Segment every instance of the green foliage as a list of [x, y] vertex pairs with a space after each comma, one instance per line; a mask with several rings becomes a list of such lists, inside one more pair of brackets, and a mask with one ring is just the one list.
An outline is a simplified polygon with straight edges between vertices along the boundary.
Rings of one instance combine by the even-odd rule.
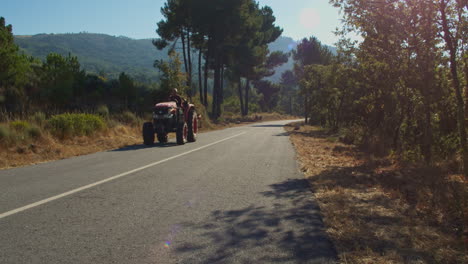
[[362, 127], [354, 125], [355, 126], [341, 127], [339, 131], [339, 140], [344, 143], [347, 144], [359, 144], [363, 142], [364, 133]]
[[105, 105], [99, 105], [97, 108], [96, 112], [97, 114], [105, 119], [108, 119], [109, 117], [110, 112], [109, 111], [108, 107]]
[[264, 112], [268, 112], [273, 110], [276, 106], [278, 102], [278, 94], [280, 90], [280, 86], [274, 84], [269, 81], [261, 80], [262, 81], [258, 81], [254, 82], [254, 85], [257, 90], [263, 95], [261, 100], [260, 103], [261, 110]]
[[[391, 153], [406, 161], [419, 162], [423, 160], [428, 164], [453, 159], [464, 152], [464, 114], [468, 108], [462, 103], [467, 100], [456, 86], [459, 78], [458, 88], [468, 83], [466, 53], [466, 37], [467, 10], [452, 0], [434, 1], [411, 0], [407, 1], [373, 1], [333, 0], [332, 3], [343, 10], [345, 24], [341, 32], [345, 37], [348, 32], [358, 33], [364, 39], [360, 42], [352, 42], [344, 38], [340, 42], [339, 52], [334, 56], [315, 38], [304, 39], [293, 53], [295, 62], [294, 73], [285, 74], [280, 86], [278, 108], [283, 110], [288, 109], [288, 97], [295, 99], [289, 101], [289, 111], [302, 100], [302, 105], [309, 122], [322, 125], [340, 133], [340, 139], [348, 143], [357, 143], [380, 155]], [[298, 84], [300, 88], [299, 93], [295, 93], [295, 88]]]
[[10, 122], [10, 127], [17, 131], [19, 131], [24, 132], [28, 130], [31, 126], [28, 121], [17, 120], [15, 121]]
[[[157, 32], [161, 38], [152, 43], [159, 49], [167, 46], [171, 42], [181, 38], [183, 49], [185, 70], [188, 74], [187, 79], [188, 86], [192, 85], [192, 76], [191, 47], [195, 46], [204, 54], [206, 65], [214, 71], [212, 113], [214, 119], [221, 117], [221, 106], [224, 100], [223, 82], [226, 68], [230, 71], [231, 80], [239, 83], [242, 112], [245, 116], [248, 112], [249, 96], [250, 89], [249, 80], [259, 80], [264, 77], [273, 75], [272, 68], [287, 61], [287, 55], [278, 53], [274, 53], [267, 59], [269, 53], [267, 44], [276, 40], [281, 35], [282, 30], [274, 24], [275, 20], [272, 9], [267, 6], [261, 8], [255, 0], [236, 0], [218, 1], [202, 0], [198, 1], [182, 0], [168, 0], [161, 9], [164, 19], [159, 22]], [[242, 77], [247, 79], [245, 87], [240, 86]], [[207, 106], [206, 97], [202, 97], [203, 104]]]
[[233, 96], [226, 99], [223, 104], [223, 112], [232, 114], [241, 112], [240, 102], [238, 97]]
[[187, 76], [181, 70], [181, 66], [182, 62], [180, 60], [179, 56], [176, 52], [172, 50], [169, 54], [169, 61], [155, 61], [154, 65], [162, 72], [160, 89], [168, 96], [173, 89], [178, 89], [178, 93], [184, 95], [188, 93], [188, 87], [186, 86]]
[[119, 76], [118, 94], [120, 98], [124, 103], [125, 110], [126, 109], [128, 109], [130, 101], [134, 101], [137, 95], [136, 92], [136, 87], [135, 87], [133, 79], [129, 76], [122, 72]]
[[96, 132], [101, 131], [106, 128], [105, 122], [101, 117], [97, 115], [87, 114], [75, 114], [68, 113], [52, 116], [48, 121], [48, 128], [50, 129], [51, 133], [58, 137], [62, 138], [74, 136], [88, 136]]
[[38, 139], [42, 136], [42, 132], [40, 128], [34, 125], [29, 124], [27, 121], [16, 120], [9, 123], [8, 126], [0, 125], [0, 145], [8, 146], [12, 146], [16, 144], [28, 142], [32, 139]]
[[43, 73], [41, 82], [44, 89], [40, 92], [43, 99], [57, 106], [64, 106], [72, 101], [73, 96], [82, 93], [79, 89], [84, 87], [77, 87], [78, 82], [84, 79], [85, 73], [80, 69], [81, 67], [77, 57], [72, 56], [64, 57], [55, 53], [51, 53], [47, 56], [46, 60], [42, 66]]
[[41, 127], [43, 127], [45, 125], [46, 121], [46, 115], [42, 112], [35, 112], [30, 118], [30, 120]]
[[41, 128], [38, 127], [33, 125], [34, 126], [29, 127], [25, 132], [26, 132], [27, 136], [33, 139], [37, 139], [41, 137], [42, 137], [42, 132]]
[[0, 143], [4, 145], [7, 145], [10, 141], [12, 134], [12, 133], [9, 127], [4, 125], [0, 125]]
[[140, 122], [139, 118], [133, 113], [128, 111], [126, 111], [124, 112], [118, 116], [118, 119], [122, 122], [129, 125], [138, 125]]
[[14, 42], [12, 25], [6, 25], [6, 20], [2, 17], [0, 17], [0, 107], [5, 107], [13, 110], [24, 107], [23, 101], [25, 92], [23, 86], [28, 83], [28, 74], [31, 70], [26, 56], [20, 54], [17, 46]]
[[293, 71], [289, 70], [282, 73], [280, 81], [279, 86], [280, 87], [278, 103], [276, 110], [280, 112], [298, 116], [302, 115], [303, 111], [303, 98], [299, 92], [298, 81]]
[[261, 108], [259, 104], [253, 103], [252, 103], [248, 105], [249, 112], [252, 113], [257, 113], [261, 112]]

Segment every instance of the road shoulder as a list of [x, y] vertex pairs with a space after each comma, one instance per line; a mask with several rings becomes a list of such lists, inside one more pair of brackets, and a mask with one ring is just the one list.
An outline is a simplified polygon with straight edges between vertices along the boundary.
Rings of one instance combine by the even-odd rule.
[[[449, 223], [457, 223], [444, 218], [443, 212], [437, 210], [429, 211], [430, 199], [422, 194], [422, 190], [430, 190], [430, 186], [438, 183], [434, 181], [428, 184], [427, 175], [432, 173], [415, 170], [405, 170], [397, 167], [387, 160], [371, 160], [354, 146], [340, 143], [336, 137], [316, 127], [296, 123], [285, 126], [296, 149], [301, 168], [312, 187], [321, 211], [328, 235], [336, 246], [340, 260], [346, 263], [434, 263], [442, 261], [448, 263], [468, 263], [461, 238]], [[433, 198], [443, 199], [433, 193]]]

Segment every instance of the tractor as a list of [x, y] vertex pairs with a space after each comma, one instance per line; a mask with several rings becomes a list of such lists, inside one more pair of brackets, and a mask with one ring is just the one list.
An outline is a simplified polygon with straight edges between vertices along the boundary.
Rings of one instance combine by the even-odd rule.
[[153, 121], [144, 123], [143, 126], [143, 139], [145, 145], [153, 145], [155, 140], [155, 134], [159, 143], [168, 143], [168, 133], [175, 132], [176, 134], [176, 141], [178, 145], [182, 145], [188, 142], [195, 142], [198, 132], [200, 116], [197, 115], [194, 105], [184, 101], [179, 104], [174, 101], [167, 102], [162, 102], [155, 105], [153, 109]]

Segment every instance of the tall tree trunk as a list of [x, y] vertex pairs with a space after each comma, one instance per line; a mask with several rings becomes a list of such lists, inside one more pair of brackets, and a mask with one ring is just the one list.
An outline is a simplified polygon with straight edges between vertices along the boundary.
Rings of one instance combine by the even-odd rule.
[[244, 114], [243, 114], [244, 116], [248, 115], [249, 109], [249, 95], [250, 85], [250, 81], [247, 77], [246, 84], [245, 94], [244, 107]]
[[203, 92], [202, 81], [202, 70], [201, 66], [202, 56], [202, 48], [199, 49], [198, 67], [198, 72], [199, 90], [199, 97], [202, 104], [204, 104]]
[[305, 120], [305, 124], [308, 124], [308, 99], [307, 92], [305, 92], [304, 97], [304, 108]]
[[188, 71], [187, 60], [185, 46], [186, 46], [185, 43], [185, 35], [183, 31], [182, 31], [181, 35], [182, 45], [183, 55], [185, 71], [187, 73]]
[[204, 100], [204, 106], [207, 107], [208, 107], [208, 58], [209, 60], [208, 55], [209, 54], [207, 51], [207, 55], [205, 59], [204, 76], [204, 91], [203, 98], [204, 96], [203, 102]]
[[220, 104], [223, 104], [224, 102], [224, 69], [225, 71], [223, 63], [221, 63], [222, 67], [221, 65], [221, 72], [220, 89], [220, 101], [219, 99]]
[[241, 77], [239, 75], [238, 80], [238, 90], [240, 103], [240, 107], [241, 115], [244, 115], [244, 104], [243, 100], [242, 85]]
[[191, 43], [190, 32], [190, 28], [187, 28], [187, 48], [188, 66], [189, 71], [188, 74], [188, 81], [187, 79], [189, 90], [189, 96], [190, 98], [193, 92], [192, 87], [192, 69], [191, 50]]
[[425, 126], [426, 126], [424, 134], [424, 145], [423, 147], [425, 162], [430, 165], [432, 162], [432, 147], [431, 149], [432, 143], [432, 135], [431, 116], [431, 112], [427, 109], [426, 108], [425, 119]]
[[450, 53], [450, 67], [452, 78], [452, 84], [455, 90], [457, 102], [457, 112], [458, 126], [460, 138], [460, 141], [463, 159], [463, 172], [466, 178], [468, 175], [468, 154], [466, 134], [465, 121], [464, 102], [460, 85], [460, 82], [458, 78], [458, 73], [456, 55], [456, 47], [450, 31], [448, 25], [446, 13], [447, 1], [443, 0], [440, 3], [440, 7], [444, 36], [443, 36]]
[[464, 63], [465, 81], [465, 103], [466, 101], [465, 106], [465, 117], [468, 116], [468, 58], [468, 54], [466, 54], [466, 50], [465, 50], [462, 55], [463, 59], [464, 57]]
[[292, 115], [292, 95], [290, 95], [289, 102], [289, 114]]
[[216, 119], [220, 117], [220, 104], [219, 100], [220, 96], [219, 97], [220, 89], [220, 78], [221, 73], [219, 59], [219, 54], [215, 54], [215, 60], [214, 77], [213, 98], [212, 110], [213, 118]]

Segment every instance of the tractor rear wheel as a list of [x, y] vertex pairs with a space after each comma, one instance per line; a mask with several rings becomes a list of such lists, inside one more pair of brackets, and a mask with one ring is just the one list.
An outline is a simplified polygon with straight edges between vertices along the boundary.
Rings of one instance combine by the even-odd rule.
[[157, 133], [157, 138], [160, 143], [167, 143], [168, 141], [168, 135], [165, 133], [159, 133], [158, 135]]
[[188, 142], [195, 142], [197, 137], [198, 129], [198, 121], [197, 114], [195, 110], [193, 110], [189, 112], [188, 125], [188, 134], [187, 138]]
[[154, 133], [155, 134], [153, 125], [151, 122], [147, 122], [143, 124], [143, 136], [144, 144], [147, 145], [153, 145], [154, 143], [155, 137]]
[[187, 142], [187, 138], [188, 130], [187, 123], [186, 122], [178, 124], [176, 134], [176, 141], [178, 145], [183, 145]]

